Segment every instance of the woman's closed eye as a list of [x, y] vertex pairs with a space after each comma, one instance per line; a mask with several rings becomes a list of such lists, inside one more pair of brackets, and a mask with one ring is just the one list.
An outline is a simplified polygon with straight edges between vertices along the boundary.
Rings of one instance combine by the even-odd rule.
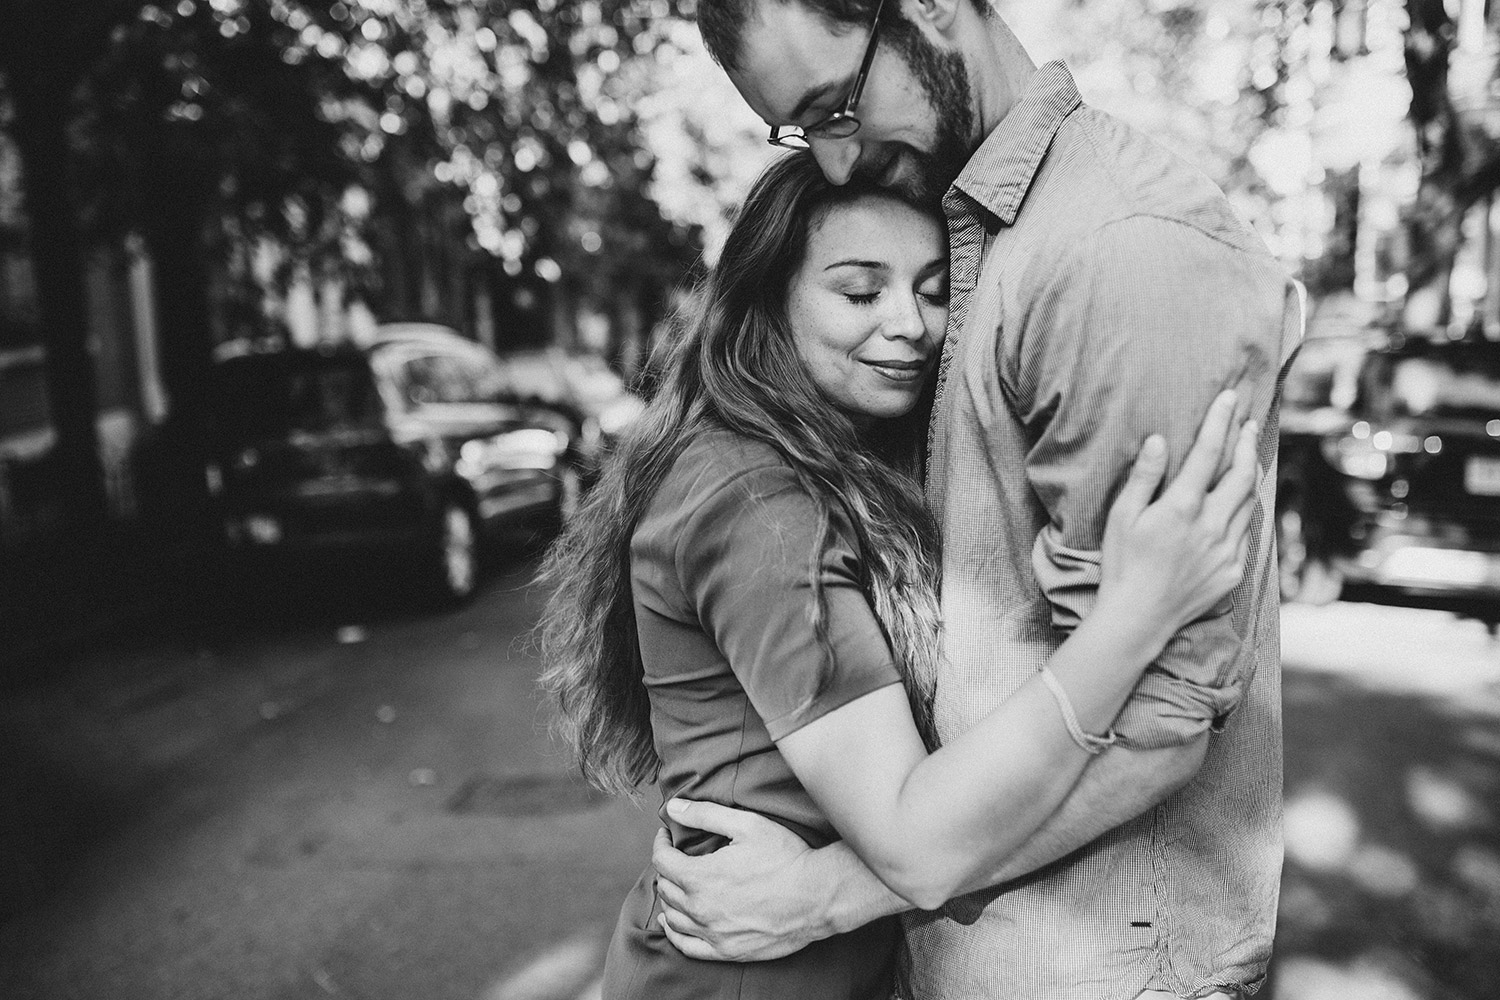
[[939, 284], [929, 285], [919, 288], [917, 294], [925, 301], [935, 306], [947, 306], [949, 302], [949, 291], [946, 281]]

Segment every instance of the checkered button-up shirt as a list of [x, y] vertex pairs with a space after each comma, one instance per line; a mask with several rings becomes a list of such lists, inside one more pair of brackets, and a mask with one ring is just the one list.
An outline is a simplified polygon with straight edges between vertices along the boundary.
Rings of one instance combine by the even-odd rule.
[[[944, 738], [966, 730], [1034, 674], [1093, 604], [1100, 575], [1100, 546], [1108, 507], [1146, 435], [1164, 433], [1176, 462], [1186, 453], [1211, 400], [1224, 388], [1240, 389], [1240, 408], [1262, 421], [1261, 462], [1275, 469], [1277, 378], [1300, 336], [1300, 306], [1294, 285], [1208, 179], [1140, 134], [1082, 103], [1064, 66], [1047, 64], [972, 159], [944, 201], [951, 234], [953, 307], [932, 428], [928, 492], [943, 535], [944, 666], [937, 688], [937, 725]], [[1275, 474], [1264, 478], [1246, 578], [1223, 609], [1181, 631], [1147, 673], [1115, 724], [1125, 746], [1106, 753], [1183, 744], [1209, 731], [1207, 756], [1195, 780], [1159, 805], [1026, 881], [950, 903], [944, 912], [908, 918], [911, 994], [921, 1000], [1126, 1000], [1151, 987], [1187, 996], [1252, 988], [1263, 978], [1271, 946], [1281, 859], [1278, 598], [1270, 522]]]

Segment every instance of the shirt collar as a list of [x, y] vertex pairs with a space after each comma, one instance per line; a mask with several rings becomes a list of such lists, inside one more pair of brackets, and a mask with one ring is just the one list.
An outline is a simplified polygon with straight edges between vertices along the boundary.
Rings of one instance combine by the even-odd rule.
[[956, 189], [996, 216], [1003, 226], [1013, 224], [1022, 202], [1052, 141], [1065, 119], [1081, 102], [1074, 80], [1062, 61], [1045, 63], [1037, 70], [1022, 95], [970, 159], [954, 183]]

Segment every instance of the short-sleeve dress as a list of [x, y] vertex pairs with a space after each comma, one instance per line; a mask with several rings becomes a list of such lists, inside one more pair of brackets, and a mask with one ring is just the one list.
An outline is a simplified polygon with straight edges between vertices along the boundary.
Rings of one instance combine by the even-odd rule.
[[[696, 437], [676, 462], [632, 538], [630, 571], [656, 749], [662, 762], [659, 786], [664, 801], [677, 795], [756, 811], [783, 824], [816, 848], [838, 837], [772, 742], [865, 694], [900, 681], [890, 648], [861, 588], [858, 546], [846, 520], [836, 513], [826, 543], [812, 502], [787, 464], [772, 448], [721, 429]], [[660, 930], [653, 870], [646, 869], [622, 908], [606, 961], [603, 1000], [888, 1000], [899, 925], [894, 919], [876, 921], [850, 933], [819, 941], [786, 958], [758, 963], [716, 963], [685, 958]], [[692, 855], [721, 847], [722, 839], [677, 826], [660, 813], [676, 847]], [[826, 649], [812, 626], [814, 566], [822, 582], [826, 614]]]

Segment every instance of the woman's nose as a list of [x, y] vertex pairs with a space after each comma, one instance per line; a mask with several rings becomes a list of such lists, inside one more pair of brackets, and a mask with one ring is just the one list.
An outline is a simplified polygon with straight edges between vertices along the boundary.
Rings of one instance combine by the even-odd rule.
[[927, 334], [927, 324], [915, 296], [910, 293], [890, 296], [892, 314], [887, 317], [883, 330], [884, 334], [891, 339], [914, 340], [922, 340]]
[[848, 182], [852, 175], [860, 154], [860, 145], [854, 137], [839, 139], [827, 139], [814, 136], [809, 138], [809, 144], [816, 162], [827, 180], [833, 185], [842, 185]]

